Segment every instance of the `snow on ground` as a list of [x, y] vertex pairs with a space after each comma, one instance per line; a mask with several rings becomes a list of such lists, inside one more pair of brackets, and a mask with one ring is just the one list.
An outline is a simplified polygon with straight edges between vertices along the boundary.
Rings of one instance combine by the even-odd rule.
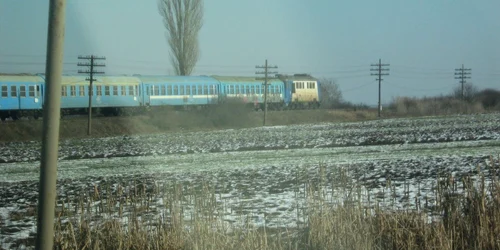
[[[182, 205], [184, 220], [190, 220], [197, 203], [195, 190], [202, 189], [204, 182], [216, 192], [214, 214], [233, 224], [249, 222], [270, 227], [297, 226], [304, 223], [302, 215], [306, 209], [307, 188], [324, 178], [326, 197], [333, 203], [346, 196], [337, 188], [351, 185], [362, 193], [364, 205], [373, 206], [376, 200], [381, 206], [399, 209], [414, 208], [415, 199], [429, 206], [436, 202], [433, 187], [437, 176], [451, 173], [458, 178], [467, 174], [476, 175], [478, 166], [489, 177], [499, 175], [497, 162], [493, 171], [484, 167], [490, 163], [489, 155], [498, 156], [500, 131], [498, 114], [471, 116], [458, 116], [450, 118], [398, 119], [356, 123], [285, 126], [211, 132], [109, 138], [89, 140], [68, 140], [61, 143], [61, 160], [58, 167], [58, 210], [62, 210], [62, 200], [67, 205], [92, 196], [96, 184], [103, 198], [109, 192], [121, 198], [137, 191], [149, 193], [148, 210], [140, 214], [141, 218], [155, 218], [170, 209], [165, 200], [178, 185], [182, 185]], [[39, 169], [37, 150], [39, 143], [5, 143], [0, 158], [6, 163], [0, 164], [0, 246], [4, 247], [27, 238], [34, 237], [36, 219], [34, 209], [37, 204]], [[116, 202], [107, 216], [117, 217], [120, 200]], [[94, 210], [102, 208], [107, 200], [89, 202]], [[124, 216], [130, 214], [133, 209], [122, 202]], [[387, 187], [389, 180], [394, 189]], [[103, 217], [95, 217], [96, 222]]]
[[[446, 117], [439, 119], [433, 118], [411, 119], [393, 119], [354, 123], [284, 126], [204, 132], [176, 133], [153, 135], [129, 136], [98, 139], [68, 140], [61, 141], [59, 151], [60, 159], [103, 158], [127, 156], [163, 155], [167, 154], [240, 151], [267, 149], [310, 148], [348, 146], [379, 145], [393, 144], [486, 140], [500, 140], [500, 114], [483, 114], [479, 115]], [[0, 162], [27, 162], [40, 160], [40, 142], [12, 142], [0, 144]]]

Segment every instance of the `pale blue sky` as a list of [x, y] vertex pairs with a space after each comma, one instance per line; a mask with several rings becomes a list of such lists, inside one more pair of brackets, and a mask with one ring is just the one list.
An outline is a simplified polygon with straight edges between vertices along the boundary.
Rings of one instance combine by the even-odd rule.
[[[369, 71], [371, 63], [376, 63], [380, 57], [384, 63], [390, 63], [391, 75], [384, 78], [382, 99], [384, 103], [399, 95], [413, 96], [432, 95], [449, 92], [458, 84], [453, 75], [455, 69], [464, 63], [467, 68], [472, 68], [472, 82], [481, 88], [500, 88], [500, 14], [500, 0], [479, 0], [475, 1], [457, 0], [429, 0], [415, 1], [393, 0], [370, 1], [296, 0], [206, 0], [204, 23], [200, 36], [201, 58], [193, 74], [254, 75], [256, 65], [262, 65], [267, 58], [270, 64], [277, 65], [280, 73], [309, 73], [317, 77], [332, 77], [339, 83], [346, 100], [371, 104], [377, 104], [377, 84]], [[105, 71], [110, 74], [165, 74], [170, 72], [169, 53], [161, 18], [158, 13], [156, 0], [67, 0], [65, 54], [65, 72], [76, 73], [77, 55], [95, 54], [107, 57]], [[32, 0], [0, 0], [0, 72], [43, 72], [46, 46], [48, 1]]]

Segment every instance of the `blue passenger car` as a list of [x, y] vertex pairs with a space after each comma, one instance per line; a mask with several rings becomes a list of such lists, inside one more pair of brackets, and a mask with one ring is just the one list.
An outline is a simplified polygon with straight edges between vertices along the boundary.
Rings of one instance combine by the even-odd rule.
[[[241, 100], [242, 102], [252, 104], [256, 107], [262, 108], [264, 103], [264, 80], [258, 80], [254, 77], [243, 77], [221, 76], [213, 76], [213, 78], [218, 80], [221, 84], [221, 95], [226, 98], [236, 98]], [[280, 107], [284, 105], [284, 85], [282, 81], [278, 79], [270, 79], [268, 82], [267, 102], [269, 107]]]
[[202, 106], [216, 103], [218, 99], [219, 87], [219, 82], [211, 77], [205, 76], [137, 76], [143, 84], [143, 101], [145, 105], [156, 106]]
[[[92, 107], [101, 109], [105, 115], [110, 114], [116, 115], [122, 109], [142, 106], [142, 100], [140, 97], [140, 87], [141, 83], [139, 79], [135, 77], [117, 76], [104, 76], [102, 77], [95, 77], [92, 88]], [[85, 76], [76, 76], [66, 75], [62, 77], [61, 88], [61, 107], [65, 113], [86, 113], [89, 105], [89, 82]]]
[[2, 121], [10, 117], [16, 121], [20, 116], [28, 115], [37, 118], [40, 116], [43, 105], [44, 80], [42, 77], [35, 75], [0, 75], [0, 117]]

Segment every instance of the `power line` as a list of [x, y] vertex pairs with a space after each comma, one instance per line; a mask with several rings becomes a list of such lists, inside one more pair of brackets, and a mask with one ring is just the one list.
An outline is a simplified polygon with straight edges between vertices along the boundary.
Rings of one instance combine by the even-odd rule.
[[341, 92], [348, 92], [350, 91], [359, 89], [370, 85], [374, 82], [376, 81], [374, 80], [366, 84], [359, 85], [355, 87], [344, 90]]
[[453, 86], [451, 85], [444, 87], [428, 89], [423, 89], [413, 88], [405, 86], [399, 85], [401, 84], [396, 84], [391, 82], [385, 81], [387, 84], [392, 85], [398, 88], [409, 90], [416, 91], [428, 91], [441, 90], [448, 89]]
[[[8, 62], [2, 61], [4, 62], [0, 62], [0, 65], [44, 65], [47, 63], [43, 62]], [[63, 62], [64, 65], [75, 65], [75, 67], [77, 63], [75, 62]]]

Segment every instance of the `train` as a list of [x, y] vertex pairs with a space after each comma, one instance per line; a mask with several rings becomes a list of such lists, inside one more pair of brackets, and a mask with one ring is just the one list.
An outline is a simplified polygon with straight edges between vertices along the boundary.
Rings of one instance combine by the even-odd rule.
[[[124, 114], [142, 113], [153, 108], [170, 107], [185, 109], [206, 107], [233, 100], [243, 103], [261, 111], [267, 98], [268, 109], [274, 110], [297, 109], [315, 109], [320, 107], [320, 84], [319, 80], [308, 74], [278, 75], [268, 79], [267, 84], [268, 88], [267, 97], [265, 98], [264, 80], [260, 80], [254, 77], [213, 75], [209, 76], [176, 76], [154, 75], [110, 75], [94, 76], [92, 87], [92, 97], [89, 99], [89, 84], [88, 77], [81, 75], [73, 75], [63, 74], [61, 84], [61, 116], [87, 113], [90, 99], [92, 104], [92, 111], [107, 116], [118, 116]], [[24, 117], [37, 119], [42, 116], [42, 110], [44, 106], [46, 88], [45, 75], [41, 74], [0, 74], [0, 117], [3, 122], [9, 118], [16, 120]]]

